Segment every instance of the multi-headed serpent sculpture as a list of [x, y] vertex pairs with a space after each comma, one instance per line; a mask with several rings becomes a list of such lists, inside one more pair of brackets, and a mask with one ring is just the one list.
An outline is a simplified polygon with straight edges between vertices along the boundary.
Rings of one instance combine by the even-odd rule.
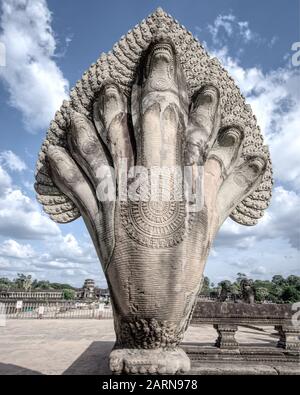
[[270, 200], [272, 180], [270, 159], [250, 107], [245, 102], [234, 82], [216, 59], [211, 59], [200, 44], [181, 26], [159, 8], [144, 21], [123, 37], [108, 55], [104, 54], [84, 75], [71, 93], [71, 100], [64, 103], [52, 122], [38, 161], [36, 191], [45, 210], [55, 222], [66, 223], [82, 215], [91, 236], [109, 285], [114, 313], [114, 321], [117, 340], [110, 357], [110, 366], [113, 372], [146, 373], [176, 373], [188, 371], [190, 364], [189, 359], [179, 347], [190, 318], [200, 286], [205, 263], [213, 240], [221, 225], [228, 216], [245, 225], [254, 225], [262, 215]]

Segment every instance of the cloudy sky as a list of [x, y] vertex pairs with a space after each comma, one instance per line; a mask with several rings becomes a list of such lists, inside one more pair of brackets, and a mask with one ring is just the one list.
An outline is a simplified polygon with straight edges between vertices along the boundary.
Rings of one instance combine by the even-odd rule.
[[298, 0], [273, 0], [271, 10], [269, 0], [254, 0], [245, 3], [238, 0], [182, 1], [166, 1], [112, 0], [105, 2], [94, 0], [82, 1], [58, 0], [1, 0], [0, 38], [0, 275], [12, 278], [19, 272], [31, 274], [36, 278], [67, 282], [80, 286], [87, 277], [95, 278], [99, 285], [104, 286], [105, 280], [88, 235], [81, 219], [67, 225], [57, 225], [49, 220], [36, 201], [33, 188], [35, 162], [48, 125], [63, 99], [67, 98], [69, 90], [101, 52], [107, 52], [121, 36], [160, 5], [196, 35], [212, 55], [218, 56], [240, 87], [247, 100], [252, 106], [272, 154], [275, 182], [272, 203], [258, 226], [245, 228], [229, 220], [222, 227], [207, 264], [205, 274], [215, 281], [235, 278], [236, 272], [243, 272], [254, 278], [270, 278], [275, 274], [300, 274], [299, 256], [300, 192], [300, 67], [292, 64], [292, 44], [300, 41], [299, 23], [300, 17]]

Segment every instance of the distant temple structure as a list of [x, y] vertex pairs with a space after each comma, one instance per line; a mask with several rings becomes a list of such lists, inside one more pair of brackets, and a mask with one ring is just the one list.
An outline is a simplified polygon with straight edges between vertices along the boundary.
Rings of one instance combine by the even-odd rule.
[[81, 298], [86, 299], [95, 299], [95, 281], [92, 279], [86, 279], [84, 282], [84, 284], [82, 290], [82, 294]]
[[[47, 300], [56, 301], [64, 300], [64, 292], [63, 288], [62, 290], [38, 290], [36, 291], [32, 290], [28, 291], [22, 290], [6, 290], [0, 291], [0, 301], [17, 300], [26, 300], [30, 301], [37, 300]], [[73, 289], [74, 293], [74, 300], [99, 300], [101, 297], [106, 299], [109, 297], [109, 293], [108, 289], [100, 288], [96, 287], [94, 279], [86, 279], [84, 282], [83, 287], [78, 289]]]

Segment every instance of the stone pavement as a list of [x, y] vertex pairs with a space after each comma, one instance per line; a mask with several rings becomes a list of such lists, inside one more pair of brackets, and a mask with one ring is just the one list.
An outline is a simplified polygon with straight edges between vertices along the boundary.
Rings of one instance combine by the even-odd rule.
[[[40, 374], [76, 375], [81, 374], [87, 375], [104, 374], [109, 374], [108, 365], [108, 356], [113, 345], [115, 337], [112, 320], [67, 319], [63, 320], [8, 320], [5, 327], [0, 327], [0, 375], [17, 374], [25, 375]], [[240, 343], [268, 344], [275, 345], [277, 338], [270, 335], [272, 328], [266, 328], [268, 333], [241, 327], [236, 337]], [[185, 344], [198, 342], [206, 345], [213, 344], [216, 338], [216, 332], [211, 325], [204, 325], [200, 327], [189, 327], [184, 339]]]

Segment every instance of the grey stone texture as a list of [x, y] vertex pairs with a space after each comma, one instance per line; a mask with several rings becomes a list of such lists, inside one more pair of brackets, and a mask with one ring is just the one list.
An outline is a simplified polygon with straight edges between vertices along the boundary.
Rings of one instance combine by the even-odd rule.
[[[154, 367], [160, 351], [159, 361], [167, 361], [164, 355], [178, 355], [172, 373], [184, 372], [189, 368], [185, 355], [178, 346], [188, 325], [199, 289], [206, 260], [212, 243], [219, 228], [228, 216], [244, 225], [255, 225], [267, 207], [271, 196], [272, 174], [270, 158], [255, 118], [232, 79], [215, 58], [210, 58], [201, 45], [186, 29], [159, 8], [121, 39], [108, 54], [103, 54], [88, 70], [72, 91], [70, 100], [64, 102], [51, 124], [38, 160], [35, 186], [38, 199], [53, 220], [60, 223], [66, 223], [82, 216], [91, 236], [109, 285], [115, 317], [116, 345], [112, 354], [111, 365], [117, 372], [133, 365], [131, 350], [134, 350], [136, 370], [149, 366], [152, 357]], [[142, 179], [137, 167], [132, 171], [132, 166], [139, 166], [145, 169], [144, 176], [158, 169], [161, 174], [156, 192], [150, 194], [147, 181]], [[124, 170], [130, 172], [124, 187], [140, 186], [136, 190], [137, 200], [130, 195], [126, 201], [120, 195], [123, 187], [120, 175]], [[114, 185], [114, 199], [104, 201], [107, 185]], [[182, 177], [176, 184], [176, 169], [180, 169]], [[169, 192], [168, 200], [160, 198]], [[186, 175], [185, 168], [191, 170]]]
[[[58, 375], [102, 375], [111, 373], [108, 364], [109, 355], [116, 339], [112, 320], [73, 319], [41, 320], [23, 319], [17, 320], [7, 320], [6, 327], [0, 327], [0, 375], [33, 375], [37, 374]], [[260, 331], [251, 328], [239, 327], [236, 338], [240, 345], [240, 354], [225, 353], [225, 350], [213, 346], [216, 336], [216, 332], [211, 325], [195, 326], [191, 324], [185, 334], [183, 346], [191, 360], [191, 374], [199, 375], [206, 374], [300, 374], [300, 363], [291, 362], [284, 354], [287, 350], [276, 348], [278, 337], [274, 332], [272, 327], [262, 327]], [[266, 358], [267, 348], [273, 348], [272, 358]], [[250, 346], [253, 356], [247, 351]], [[224, 355], [222, 359], [220, 353]]]
[[[197, 302], [190, 325], [199, 326], [199, 332], [203, 326], [212, 323], [218, 335], [214, 348], [196, 342], [192, 344], [185, 343], [183, 347], [192, 361], [192, 374], [299, 374], [300, 370], [300, 327], [294, 320], [294, 312], [292, 304], [256, 304], [224, 302]], [[259, 330], [261, 334], [266, 333], [266, 325], [270, 326], [268, 332], [272, 337], [263, 345], [252, 340], [247, 345], [240, 336], [241, 329], [246, 327], [255, 330]]]

